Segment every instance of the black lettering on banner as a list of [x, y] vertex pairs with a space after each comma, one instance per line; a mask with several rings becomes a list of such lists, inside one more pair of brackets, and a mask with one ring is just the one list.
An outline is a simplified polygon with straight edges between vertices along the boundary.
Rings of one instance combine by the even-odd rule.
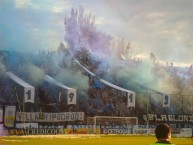
[[72, 92], [70, 93], [69, 94], [69, 102], [72, 102], [74, 97], [74, 93]]
[[[35, 120], [39, 120], [39, 114], [35, 114]], [[27, 115], [27, 114], [26, 113], [26, 115]]]
[[61, 114], [61, 120], [65, 120], [65, 114]]
[[29, 90], [25, 93], [27, 94], [27, 99], [30, 100], [31, 98], [31, 90]]
[[84, 113], [82, 112], [69, 112], [53, 113], [37, 112], [25, 112], [19, 113], [21, 112], [16, 112], [16, 121], [23, 121], [23, 120], [27, 122], [53, 122], [64, 121], [68, 121], [83, 120], [84, 118]]
[[108, 134], [127, 134], [131, 133], [129, 129], [118, 129], [113, 128], [109, 129], [104, 129], [106, 130], [102, 132], [106, 132], [107, 130]]
[[48, 129], [46, 133], [48, 134], [52, 134], [52, 130], [50, 129]]
[[74, 113], [72, 113], [70, 117], [70, 120], [74, 120]]
[[184, 121], [187, 121], [188, 123], [188, 115], [184, 115]]
[[130, 94], [129, 97], [130, 103], [133, 103], [133, 94]]
[[29, 135], [39, 135], [44, 134], [42, 135], [47, 134], [62, 134], [65, 132], [60, 129], [29, 129], [30, 131], [29, 130]]
[[25, 116], [26, 116], [25, 120], [28, 121], [29, 121], [29, 114], [26, 113]]
[[64, 134], [64, 130], [62, 129], [13, 129], [8, 131], [9, 135], [37, 135], [52, 134]]
[[44, 134], [43, 131], [44, 133], [43, 129], [37, 129], [36, 132], [36, 134]]
[[173, 121], [174, 119], [173, 120], [173, 115], [168, 115], [168, 121]]
[[78, 115], [79, 117], [79, 113], [75, 113], [75, 120], [79, 120]]
[[70, 117], [69, 113], [66, 113], [66, 120], [69, 121], [69, 117]]
[[167, 121], [167, 116], [162, 114], [161, 117], [162, 122], [163, 121]]
[[39, 114], [39, 119], [43, 119], [42, 120], [45, 118], [45, 114], [41, 112]]
[[157, 121], [161, 121], [160, 117], [159, 119], [160, 114], [159, 117], [157, 114], [155, 117], [156, 122]]
[[29, 129], [25, 129], [25, 135], [28, 135], [29, 133]]
[[52, 114], [52, 119], [53, 121], [56, 117], [56, 114]]
[[165, 95], [164, 98], [164, 105], [168, 105], [169, 103], [169, 99], [168, 95]]
[[[177, 122], [193, 122], [193, 115], [185, 115], [179, 114], [181, 115], [167, 114], [147, 114], [148, 120], [151, 121], [155, 121], [157, 122], [162, 121]], [[143, 117], [143, 119], [147, 119], [145, 118]], [[145, 114], [144, 116], [146, 116]]]
[[23, 120], [22, 117], [23, 119], [23, 114], [21, 113], [17, 113], [17, 114], [16, 118], [17, 116], [16, 120]]
[[182, 122], [184, 119], [183, 120], [183, 115], [179, 115], [178, 117], [178, 121]]
[[48, 120], [48, 114], [45, 114], [44, 112], [44, 117], [45, 121]]
[[32, 135], [36, 134], [36, 129], [32, 129], [31, 132]]
[[81, 113], [79, 113], [79, 116], [77, 113], [79, 120], [83, 120], [83, 114]]
[[57, 114], [57, 120], [59, 121], [61, 119], [60, 114]]

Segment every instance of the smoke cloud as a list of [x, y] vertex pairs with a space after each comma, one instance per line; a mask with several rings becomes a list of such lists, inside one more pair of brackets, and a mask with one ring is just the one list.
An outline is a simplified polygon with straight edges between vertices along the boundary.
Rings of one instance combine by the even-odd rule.
[[80, 90], [84, 90], [84, 91], [88, 90], [89, 87], [88, 82], [89, 81], [87, 76], [83, 75], [82, 72], [78, 71], [77, 72], [73, 70], [67, 69], [62, 69], [60, 73], [55, 76], [56, 80], [58, 80], [64, 84], [65, 84], [70, 87]]

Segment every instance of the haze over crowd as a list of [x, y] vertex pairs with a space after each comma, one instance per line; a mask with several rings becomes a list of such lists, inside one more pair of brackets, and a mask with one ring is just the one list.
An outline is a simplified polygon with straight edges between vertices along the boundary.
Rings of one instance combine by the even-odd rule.
[[[1, 74], [10, 69], [20, 76], [24, 78], [34, 85], [36, 85], [41, 82], [44, 74], [48, 74], [65, 84], [69, 85], [71, 87], [82, 90], [86, 90], [89, 88], [88, 83], [88, 77], [82, 74], [78, 68], [74, 69], [70, 62], [72, 58], [81, 59], [83, 56], [85, 60], [90, 61], [85, 64], [88, 69], [102, 78], [127, 89], [136, 89], [139, 84], [148, 88], [159, 91], [163, 93], [176, 94], [173, 98], [176, 107], [178, 105], [180, 110], [181, 102], [175, 98], [179, 98], [185, 94], [186, 99], [189, 112], [191, 104], [190, 103], [192, 90], [191, 90], [193, 75], [192, 66], [182, 70], [174, 68], [173, 63], [167, 63], [163, 65], [160, 65], [159, 60], [153, 53], [148, 54], [149, 61], [143, 61], [134, 55], [135, 49], [131, 47], [133, 42], [127, 41], [123, 38], [115, 39], [110, 35], [101, 30], [101, 29], [97, 24], [97, 20], [96, 15], [85, 12], [86, 10], [82, 7], [72, 8], [64, 17], [62, 24], [63, 24], [64, 32], [59, 32], [64, 34], [63, 43], [59, 42], [58, 43], [55, 49], [41, 47], [40, 49], [30, 50], [30, 47], [33, 47], [39, 43], [33, 43], [34, 45], [25, 41], [22, 41], [21, 45], [16, 45], [17, 43], [12, 44], [12, 48], [7, 50], [14, 50], [20, 53], [14, 53], [14, 51], [10, 53], [6, 66], [2, 62], [0, 69]], [[24, 48], [29, 48], [27, 54]], [[141, 102], [146, 101], [142, 97]], [[73, 55], [66, 51], [69, 50]], [[84, 93], [82, 96], [87, 97]], [[84, 57], [88, 54], [88, 58]], [[13, 37], [17, 39], [20, 37]], [[28, 44], [26, 47], [22, 46]], [[142, 105], [146, 103], [139, 103]]]

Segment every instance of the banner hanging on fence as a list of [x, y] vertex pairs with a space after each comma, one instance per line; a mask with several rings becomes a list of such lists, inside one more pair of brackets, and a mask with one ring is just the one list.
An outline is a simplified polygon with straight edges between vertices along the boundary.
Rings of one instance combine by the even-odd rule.
[[3, 108], [0, 108], [0, 122], [3, 122]]
[[15, 116], [16, 110], [16, 106], [5, 105], [5, 110], [4, 125], [7, 127], [14, 127], [15, 123]]
[[148, 121], [157, 122], [187, 122], [192, 123], [193, 121], [193, 115], [189, 114], [190, 115], [186, 114], [146, 114], [148, 115], [143, 115], [143, 119], [147, 121], [148, 118]]
[[84, 112], [69, 112], [53, 113], [36, 112], [17, 112], [16, 115], [16, 121], [34, 122], [56, 122], [71, 121], [84, 120]]

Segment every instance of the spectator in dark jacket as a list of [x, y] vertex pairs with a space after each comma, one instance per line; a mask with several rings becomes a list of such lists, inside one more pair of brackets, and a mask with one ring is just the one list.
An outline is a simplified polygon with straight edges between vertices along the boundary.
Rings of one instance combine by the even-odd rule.
[[192, 135], [191, 138], [193, 142], [193, 126], [192, 128]]
[[167, 124], [161, 123], [162, 124], [158, 124], [155, 129], [155, 135], [157, 139], [157, 142], [154, 144], [149, 144], [149, 145], [164, 144], [173, 144], [169, 141], [171, 141], [171, 129]]

